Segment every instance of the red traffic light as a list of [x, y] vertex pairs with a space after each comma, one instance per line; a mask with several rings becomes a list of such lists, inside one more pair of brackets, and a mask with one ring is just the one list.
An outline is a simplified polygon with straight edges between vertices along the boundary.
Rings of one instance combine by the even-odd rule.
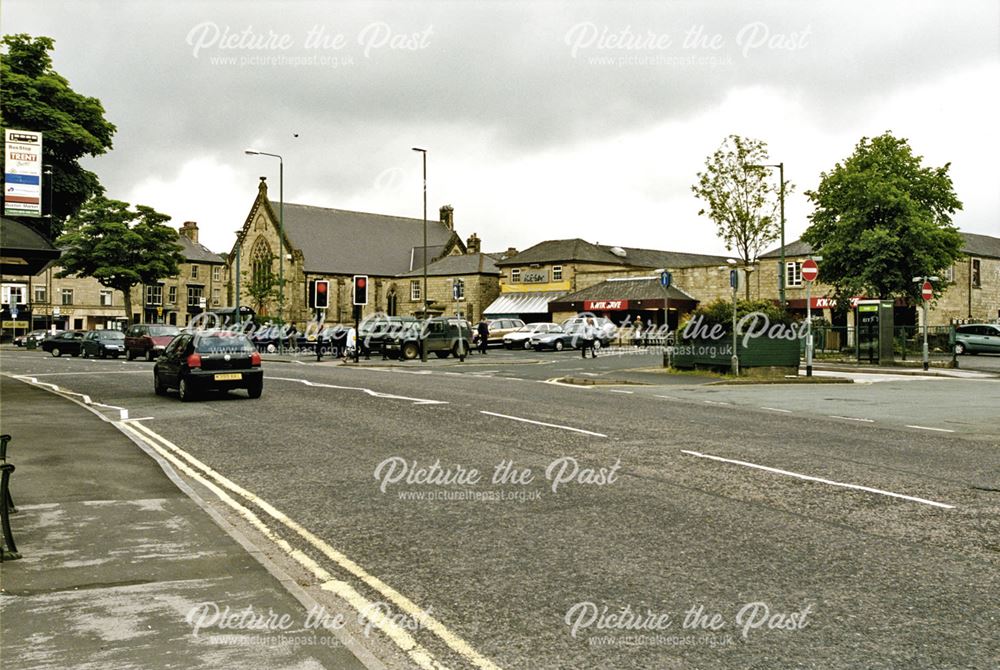
[[355, 275], [353, 278], [353, 305], [367, 305], [368, 303], [367, 282], [368, 276], [364, 275]]
[[358, 277], [356, 281], [356, 287], [360, 288], [364, 288], [366, 285], [366, 278], [364, 277]]

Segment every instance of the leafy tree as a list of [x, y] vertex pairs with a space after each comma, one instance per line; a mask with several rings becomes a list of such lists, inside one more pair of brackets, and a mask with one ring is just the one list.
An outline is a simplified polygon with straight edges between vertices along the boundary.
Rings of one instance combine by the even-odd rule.
[[278, 287], [279, 283], [277, 275], [271, 271], [271, 259], [267, 258], [257, 262], [255, 269], [243, 271], [244, 282], [240, 292], [245, 291], [249, 296], [254, 306], [255, 313], [259, 316], [268, 316], [268, 304], [273, 300], [277, 300], [279, 294]]
[[[54, 41], [48, 37], [35, 37], [25, 34], [3, 36], [0, 69], [3, 93], [0, 97], [0, 127], [43, 132], [43, 163], [52, 166], [52, 237], [58, 236], [66, 218], [76, 213], [87, 199], [104, 192], [96, 174], [81, 167], [78, 160], [84, 156], [98, 156], [111, 148], [116, 127], [104, 118], [104, 108], [98, 99], [81, 95], [70, 88], [68, 81], [53, 69], [50, 53], [54, 47]], [[32, 217], [20, 217], [20, 221], [44, 234], [49, 234], [48, 222]], [[47, 203], [49, 188], [43, 181], [43, 203]]]
[[[720, 331], [728, 335], [732, 334], [732, 323], [733, 307], [731, 299], [719, 298], [711, 302], [702, 304], [690, 313], [680, 325], [679, 332], [682, 339], [689, 324], [693, 321], [708, 330], [717, 324], [721, 326]], [[768, 324], [777, 324], [790, 325], [797, 322], [797, 317], [792, 313], [784, 309], [770, 300], [763, 299], [759, 300], [742, 299], [737, 301], [736, 311], [738, 322], [749, 314], [759, 314], [767, 318]]]
[[[758, 167], [769, 162], [766, 142], [730, 134], [723, 142], [719, 149], [705, 160], [706, 171], [697, 173], [698, 182], [690, 188], [707, 205], [697, 213], [706, 216], [716, 224], [719, 236], [725, 241], [727, 250], [736, 253], [744, 266], [753, 264], [764, 248], [779, 237], [780, 221], [775, 215], [779, 202], [780, 185], [770, 178], [768, 171]], [[786, 180], [785, 190], [788, 194], [794, 188]], [[746, 299], [750, 297], [750, 285], [746, 283]]]
[[846, 298], [865, 293], [877, 297], [907, 297], [917, 302], [921, 288], [912, 281], [912, 277], [939, 274], [960, 257], [963, 239], [951, 222], [952, 214], [962, 208], [948, 174], [950, 163], [938, 168], [922, 166], [922, 157], [914, 155], [906, 139], [900, 139], [887, 132], [875, 138], [862, 138], [851, 156], [828, 172], [822, 173], [818, 189], [805, 192], [816, 208], [810, 217], [811, 224], [801, 238], [823, 256], [822, 278], [833, 285], [839, 298]]
[[136, 285], [153, 284], [162, 279], [179, 274], [179, 265], [184, 259], [176, 230], [164, 224], [171, 218], [144, 205], [137, 205], [133, 211], [128, 203], [97, 197], [86, 202], [76, 215], [67, 221], [66, 231], [55, 243], [65, 250], [59, 262], [63, 269], [57, 275], [61, 277], [73, 275], [96, 278], [103, 286], [122, 291], [127, 320], [131, 320], [132, 313], [131, 290]]

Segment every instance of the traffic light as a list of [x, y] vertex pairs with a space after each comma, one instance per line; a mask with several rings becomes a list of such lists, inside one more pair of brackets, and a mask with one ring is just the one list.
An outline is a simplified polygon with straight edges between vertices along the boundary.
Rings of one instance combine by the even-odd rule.
[[318, 309], [327, 309], [329, 306], [329, 280], [316, 280], [313, 285], [313, 308]]
[[353, 305], [368, 305], [368, 275], [353, 275]]

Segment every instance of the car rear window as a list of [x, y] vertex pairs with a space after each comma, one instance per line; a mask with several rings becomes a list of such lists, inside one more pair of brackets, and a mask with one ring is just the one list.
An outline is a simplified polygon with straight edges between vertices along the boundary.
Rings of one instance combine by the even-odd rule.
[[178, 334], [179, 330], [178, 327], [161, 325], [152, 325], [148, 327], [149, 335], [154, 336], [173, 336]]
[[195, 347], [195, 351], [199, 353], [250, 353], [256, 349], [247, 337], [240, 335], [216, 335], [204, 335], [196, 338]]
[[99, 335], [100, 339], [111, 340], [117, 340], [124, 339], [124, 334], [120, 331], [102, 331]]

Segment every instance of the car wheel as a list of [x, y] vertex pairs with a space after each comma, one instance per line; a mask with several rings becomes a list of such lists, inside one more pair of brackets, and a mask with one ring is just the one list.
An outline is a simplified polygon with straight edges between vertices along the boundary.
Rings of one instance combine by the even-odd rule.
[[62, 353], [59, 347], [53, 347], [51, 351], [52, 356], [55, 357], [60, 357]]
[[146, 352], [145, 357], [148, 362], [152, 362], [154, 359], [152, 349], [148, 349]]
[[595, 351], [601, 349], [602, 345], [602, 343], [600, 339], [596, 339], [594, 342], [594, 347]]
[[194, 400], [194, 392], [186, 378], [181, 377], [178, 386], [178, 393], [179, 397], [182, 402], [188, 402]]
[[158, 374], [154, 370], [154, 394], [161, 396], [166, 395], [167, 389], [165, 385], [161, 381]]
[[262, 393], [263, 385], [262, 381], [247, 387], [248, 395], [250, 399], [257, 399], [261, 397]]
[[414, 343], [410, 342], [403, 345], [401, 352], [401, 358], [408, 360], [413, 360], [418, 357], [419, 353], [419, 347]]
[[963, 355], [968, 351], [964, 343], [958, 342], [955, 346], [955, 351], [957, 355]]
[[127, 349], [126, 352], [126, 361], [130, 361], [134, 360], [135, 356], [133, 351], [131, 349]]
[[556, 340], [554, 344], [554, 347], [555, 351], [562, 351], [564, 347], [564, 343], [560, 340]]
[[530, 341], [525, 341], [523, 348], [526, 350], [530, 350], [531, 349], [531, 345]]

